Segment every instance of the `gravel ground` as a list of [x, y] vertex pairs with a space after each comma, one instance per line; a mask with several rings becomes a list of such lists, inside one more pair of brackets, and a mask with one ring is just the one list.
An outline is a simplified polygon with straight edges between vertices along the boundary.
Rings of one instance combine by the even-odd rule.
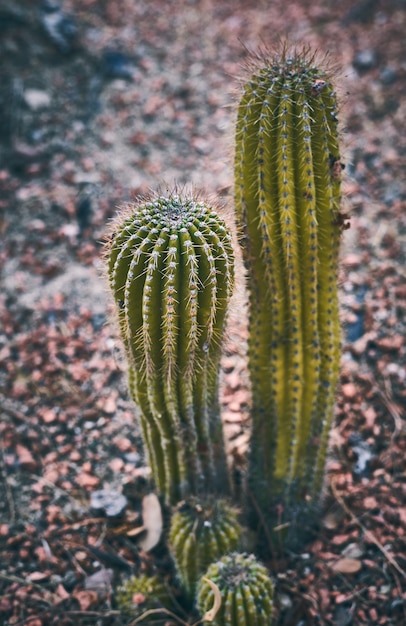
[[[162, 544], [149, 551], [144, 534], [139, 542], [149, 475], [126, 386], [126, 375], [100, 262], [101, 242], [116, 206], [150, 189], [175, 184], [193, 186], [220, 197], [232, 219], [232, 150], [236, 91], [249, 50], [274, 46], [280, 38], [326, 51], [337, 65], [345, 159], [344, 208], [351, 217], [351, 228], [344, 233], [340, 281], [343, 328], [343, 357], [328, 471], [330, 485], [317, 536], [299, 551], [269, 563], [276, 585], [275, 626], [356, 626], [366, 624], [406, 624], [405, 410], [406, 406], [406, 188], [405, 177], [406, 5], [404, 0], [215, 1], [68, 0], [62, 3], [4, 0], [0, 7], [0, 185], [1, 279], [0, 302], [0, 475], [0, 623], [5, 626], [88, 625], [130, 625], [131, 619], [117, 613], [114, 598], [115, 587], [131, 572], [162, 570], [169, 575]], [[231, 452], [238, 459], [246, 448], [249, 395], [245, 365], [246, 325], [240, 316], [245, 297], [239, 284], [231, 315], [222, 378], [222, 402]], [[94, 493], [100, 490], [122, 494], [126, 501], [121, 515], [95, 507]]]

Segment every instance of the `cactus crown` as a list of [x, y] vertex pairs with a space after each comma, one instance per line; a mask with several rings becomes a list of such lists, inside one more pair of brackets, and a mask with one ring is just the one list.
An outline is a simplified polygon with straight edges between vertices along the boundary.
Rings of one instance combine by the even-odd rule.
[[215, 593], [210, 583], [214, 583], [217, 588], [221, 598], [221, 604], [213, 622], [217, 626], [268, 626], [272, 620], [273, 596], [273, 586], [265, 567], [259, 563], [253, 555], [249, 555], [237, 553], [231, 553], [210, 566], [199, 584], [198, 605], [201, 613], [205, 614], [214, 604]]
[[259, 586], [259, 581], [263, 579], [268, 586], [268, 574], [266, 568], [259, 563], [253, 555], [241, 554], [235, 552], [224, 557], [217, 563], [211, 565], [205, 577], [212, 578], [221, 589], [227, 588], [233, 590], [240, 586], [253, 584]]
[[117, 588], [116, 595], [116, 604], [123, 613], [131, 614], [137, 616], [150, 609], [162, 608], [170, 608], [173, 602], [170, 592], [163, 581], [157, 576], [148, 576], [143, 574], [139, 576], [133, 576], [125, 581]]
[[188, 495], [206, 491], [216, 484], [228, 484], [223, 480], [226, 470], [217, 394], [221, 338], [224, 332], [227, 307], [233, 284], [233, 255], [230, 231], [214, 209], [194, 195], [183, 196], [175, 192], [170, 194], [158, 194], [127, 205], [114, 224], [107, 252], [109, 281], [117, 304], [120, 328], [129, 363], [130, 391], [140, 411], [142, 429], [154, 478], [159, 489], [172, 504]]

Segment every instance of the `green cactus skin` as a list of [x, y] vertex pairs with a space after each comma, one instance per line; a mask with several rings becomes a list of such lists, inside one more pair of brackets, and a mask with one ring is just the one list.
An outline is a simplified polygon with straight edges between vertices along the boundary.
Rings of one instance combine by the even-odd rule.
[[140, 420], [154, 480], [167, 502], [173, 504], [190, 495], [208, 491], [216, 492], [220, 483], [227, 491], [226, 464], [218, 402], [218, 380], [221, 338], [224, 332], [226, 311], [233, 284], [233, 252], [229, 230], [213, 208], [193, 195], [182, 197], [175, 193], [146, 197], [126, 206], [114, 224], [107, 251], [109, 281], [118, 307], [119, 323], [129, 365], [129, 384], [131, 394], [140, 411]]
[[224, 500], [206, 499], [200, 501], [192, 499], [180, 504], [177, 510], [172, 517], [169, 538], [170, 547], [175, 560], [182, 586], [189, 598], [193, 598], [198, 581], [209, 565], [224, 555], [236, 550], [239, 543], [241, 532], [236, 510], [230, 507]]
[[279, 56], [256, 58], [239, 104], [236, 129], [235, 186], [237, 224], [247, 272], [250, 303], [249, 367], [253, 394], [250, 487], [257, 503], [267, 516], [275, 501], [294, 507], [306, 498], [317, 502], [322, 488], [329, 430], [331, 425], [340, 354], [340, 334], [337, 293], [337, 261], [342, 226], [339, 212], [341, 167], [337, 127], [337, 104], [329, 70], [318, 67], [308, 51], [288, 53], [285, 48]]
[[161, 608], [170, 609], [173, 605], [173, 599], [165, 583], [156, 576], [139, 575], [141, 576], [133, 576], [125, 581], [116, 591], [115, 599], [118, 609], [123, 613], [136, 617], [141, 615], [148, 610]]
[[260, 564], [253, 555], [233, 553], [210, 565], [205, 575], [200, 581], [198, 593], [198, 608], [202, 615], [211, 610], [215, 601], [214, 591], [207, 580], [212, 581], [217, 587], [221, 596], [221, 605], [211, 624], [215, 626], [269, 626], [272, 622], [273, 600], [273, 586], [265, 567]]

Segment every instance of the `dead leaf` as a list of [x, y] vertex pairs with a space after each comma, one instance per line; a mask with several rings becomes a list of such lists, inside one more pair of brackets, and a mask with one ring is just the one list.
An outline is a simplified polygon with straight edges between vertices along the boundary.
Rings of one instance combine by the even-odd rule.
[[45, 580], [49, 578], [50, 574], [51, 573], [47, 572], [33, 571], [28, 577], [27, 575], [27, 580], [34, 582], [40, 582]]
[[209, 585], [213, 591], [214, 595], [214, 603], [212, 608], [208, 611], [207, 611], [203, 617], [203, 622], [213, 622], [220, 608], [222, 603], [221, 594], [219, 589], [217, 585], [211, 580], [207, 578], [203, 577], [203, 581]]
[[342, 558], [337, 561], [330, 566], [333, 571], [344, 574], [352, 574], [356, 573], [361, 570], [362, 565], [361, 561], [351, 558]]
[[146, 530], [146, 534], [139, 540], [139, 545], [141, 549], [147, 552], [154, 548], [158, 543], [162, 534], [163, 522], [161, 506], [158, 497], [152, 493], [145, 496], [142, 501], [142, 516], [144, 529]]

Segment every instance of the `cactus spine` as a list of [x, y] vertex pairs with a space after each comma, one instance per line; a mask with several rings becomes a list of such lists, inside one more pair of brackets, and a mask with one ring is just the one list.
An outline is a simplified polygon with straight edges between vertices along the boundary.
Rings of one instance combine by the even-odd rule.
[[115, 223], [107, 250], [109, 281], [118, 307], [119, 323], [129, 365], [130, 392], [140, 410], [141, 425], [153, 475], [159, 490], [169, 503], [176, 503], [186, 496], [226, 485], [226, 465], [217, 395], [220, 345], [225, 323], [226, 310], [233, 283], [233, 255], [230, 234], [223, 221], [211, 207], [192, 196], [182, 198], [176, 193], [142, 199], [126, 207]]
[[306, 51], [289, 54], [285, 49], [278, 58], [257, 58], [239, 104], [236, 132], [235, 177], [236, 211], [250, 294], [249, 368], [253, 391], [253, 428], [251, 450], [250, 484], [257, 502], [269, 512], [269, 500], [298, 505], [308, 496], [315, 502], [321, 491], [329, 429], [331, 424], [340, 353], [340, 337], [337, 294], [337, 259], [341, 231], [339, 217], [341, 167], [337, 131], [337, 105], [329, 71], [314, 65], [314, 58]]
[[269, 626], [272, 621], [273, 597], [273, 586], [266, 569], [251, 555], [233, 553], [210, 565], [204, 577], [199, 583], [198, 602], [199, 611], [203, 615], [213, 607], [215, 599], [215, 593], [208, 581], [214, 583], [217, 587], [221, 597], [221, 605], [213, 621], [209, 622], [215, 626]]
[[193, 598], [198, 581], [209, 565], [223, 556], [237, 549], [240, 537], [240, 529], [237, 517], [236, 511], [223, 501], [214, 499], [206, 499], [202, 501], [192, 500], [181, 504], [172, 517], [169, 538], [170, 547], [175, 560], [182, 585], [188, 597]]

